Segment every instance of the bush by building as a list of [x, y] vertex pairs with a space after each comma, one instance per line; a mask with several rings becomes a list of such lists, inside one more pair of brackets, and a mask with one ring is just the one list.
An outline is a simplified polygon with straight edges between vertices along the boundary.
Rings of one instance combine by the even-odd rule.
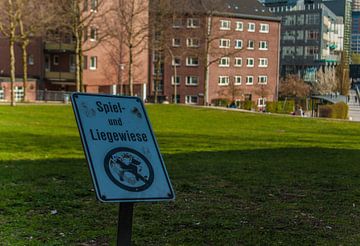
[[266, 102], [266, 110], [267, 112], [276, 113], [288, 114], [294, 111], [295, 109], [295, 102], [292, 100], [285, 100], [287, 101], [282, 101]]
[[321, 105], [319, 108], [319, 117], [333, 118], [340, 119], [347, 119], [348, 117], [348, 106], [347, 104], [343, 102], [340, 102], [335, 104], [329, 105]]

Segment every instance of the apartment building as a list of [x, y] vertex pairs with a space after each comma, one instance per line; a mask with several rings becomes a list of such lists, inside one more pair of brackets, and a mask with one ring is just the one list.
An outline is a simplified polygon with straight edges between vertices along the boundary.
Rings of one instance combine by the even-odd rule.
[[[128, 47], [122, 43], [119, 43], [119, 39], [106, 38], [105, 42], [101, 37], [104, 33], [103, 26], [107, 26], [109, 21], [114, 13], [109, 11], [105, 19], [95, 21], [84, 30], [83, 37], [83, 85], [84, 91], [89, 93], [128, 94], [129, 90], [128, 76], [129, 60], [129, 56]], [[31, 82], [27, 91], [31, 88], [39, 92], [44, 91], [76, 91], [75, 56], [75, 41], [72, 34], [65, 32], [60, 32], [54, 30], [48, 32], [45, 36], [33, 38], [28, 49], [28, 77]], [[133, 57], [132, 66], [132, 78], [134, 86], [134, 94], [144, 99], [146, 98], [146, 86], [148, 78], [148, 49], [141, 47], [141, 53]], [[0, 100], [5, 101], [10, 101], [10, 91], [8, 86], [4, 87], [7, 79], [10, 75], [8, 41], [5, 39], [0, 38], [0, 75], [3, 86], [0, 85]], [[90, 13], [101, 15], [102, 9], [98, 7], [98, 1], [91, 1], [85, 0], [81, 2], [80, 8], [85, 16]], [[21, 50], [19, 46], [15, 46], [16, 66], [16, 77], [21, 78], [23, 74], [23, 70], [21, 60]], [[17, 81], [15, 89], [16, 100], [20, 100], [23, 96], [23, 90], [22, 85]], [[35, 93], [28, 100], [42, 100], [44, 93]], [[105, 1], [105, 6], [110, 6], [118, 1]], [[148, 12], [144, 12], [141, 21], [148, 19]], [[148, 43], [144, 38], [144, 47]], [[133, 53], [140, 53], [136, 49]]]
[[[217, 1], [222, 4], [210, 16], [208, 11], [202, 11], [198, 8], [196, 14], [183, 13], [180, 17], [174, 18], [169, 22], [169, 26], [173, 31], [172, 37], [168, 41], [168, 45], [171, 49], [171, 56], [165, 53], [163, 68], [158, 72], [153, 65], [152, 71], [151, 84], [161, 72], [161, 78], [158, 88], [159, 98], [170, 101], [175, 99], [175, 85], [177, 102], [189, 104], [214, 104], [216, 100], [223, 99], [238, 101], [254, 101], [259, 108], [263, 107], [266, 101], [272, 101], [277, 99], [277, 90], [279, 75], [279, 52], [280, 18], [275, 17], [257, 2], [252, 0], [240, 1], [226, 0], [228, 1]], [[159, 55], [154, 52], [152, 59], [154, 66]], [[151, 86], [152, 94], [153, 95], [155, 86]]]

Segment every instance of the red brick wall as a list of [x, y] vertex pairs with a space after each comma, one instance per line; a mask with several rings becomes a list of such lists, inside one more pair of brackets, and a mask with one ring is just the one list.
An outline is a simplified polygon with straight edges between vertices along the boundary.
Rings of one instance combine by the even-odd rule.
[[[26, 100], [26, 101], [30, 102], [34, 102], [36, 99], [36, 82], [34, 81], [29, 81], [28, 83], [27, 81]], [[0, 101], [10, 102], [11, 96], [11, 90], [10, 82], [0, 82], [0, 87], [4, 93], [4, 99], [0, 99]], [[24, 83], [20, 82], [15, 82], [14, 85], [14, 87], [19, 86], [17, 87], [22, 87]]]

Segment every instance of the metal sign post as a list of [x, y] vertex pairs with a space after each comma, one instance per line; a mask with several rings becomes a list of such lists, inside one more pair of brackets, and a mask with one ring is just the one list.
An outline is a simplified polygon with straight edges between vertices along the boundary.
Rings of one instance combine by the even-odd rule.
[[175, 199], [175, 195], [162, 158], [159, 148], [143, 103], [138, 97], [131, 97], [80, 93], [74, 93], [71, 97], [73, 108], [89, 169], [98, 201], [104, 202], [119, 202], [118, 245], [130, 245], [134, 202], [157, 201], [166, 201]]

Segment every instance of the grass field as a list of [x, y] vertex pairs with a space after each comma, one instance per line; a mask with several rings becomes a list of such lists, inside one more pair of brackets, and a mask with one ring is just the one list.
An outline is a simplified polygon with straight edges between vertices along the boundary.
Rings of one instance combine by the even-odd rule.
[[[360, 245], [360, 123], [266, 115], [169, 105], [148, 105], [147, 109], [177, 196], [176, 201], [161, 203], [140, 203], [135, 206], [133, 237], [134, 245]], [[118, 204], [103, 204], [96, 201], [72, 111], [70, 106], [50, 106], [36, 106], [0, 107], [0, 245], [114, 245], [116, 236]]]

